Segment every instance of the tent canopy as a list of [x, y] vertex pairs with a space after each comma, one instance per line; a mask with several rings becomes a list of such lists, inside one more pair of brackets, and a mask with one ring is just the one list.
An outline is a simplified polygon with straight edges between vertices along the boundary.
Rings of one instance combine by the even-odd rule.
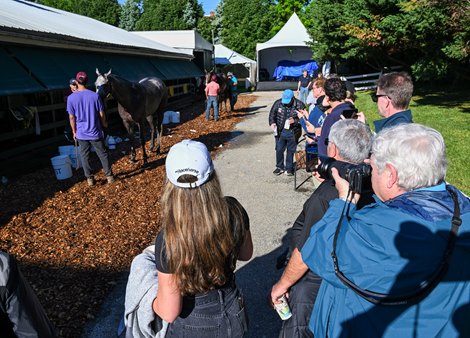
[[256, 61], [248, 58], [226, 47], [221, 44], [215, 44], [214, 47], [214, 51], [215, 65], [231, 65], [240, 64], [249, 70], [249, 75], [248, 79], [249, 83], [245, 85], [248, 87], [255, 83], [256, 71]]
[[275, 47], [288, 46], [307, 46], [307, 41], [309, 41], [310, 37], [305, 27], [300, 20], [295, 11], [292, 16], [275, 36], [266, 42], [262, 43], [258, 43], [256, 47], [257, 52], [266, 49]]
[[249, 66], [252, 64], [256, 64], [256, 61], [250, 59], [226, 47], [221, 44], [214, 45], [215, 64], [219, 65], [236, 64], [244, 64], [245, 66]]
[[[312, 52], [310, 48], [306, 43], [311, 40], [307, 30], [295, 12], [291, 17], [276, 35], [266, 42], [257, 44], [256, 48], [257, 54], [257, 58], [258, 80], [273, 80], [274, 74], [279, 61], [284, 60], [295, 62], [312, 59]], [[264, 73], [264, 78], [260, 79], [260, 72]]]

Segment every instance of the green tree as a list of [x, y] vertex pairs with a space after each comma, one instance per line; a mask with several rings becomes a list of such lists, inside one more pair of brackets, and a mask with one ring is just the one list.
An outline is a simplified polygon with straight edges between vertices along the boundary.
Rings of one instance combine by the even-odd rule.
[[119, 21], [119, 27], [128, 31], [132, 31], [135, 29], [136, 23], [140, 17], [141, 13], [140, 8], [140, 0], [127, 0], [122, 7], [120, 16]]
[[[143, 12], [136, 24], [136, 30], [183, 30], [196, 28], [199, 20], [203, 15], [203, 10], [201, 5], [195, 0], [143, 0]], [[188, 8], [188, 2], [190, 5]]]
[[309, 0], [278, 0], [275, 6], [276, 17], [276, 21], [273, 27], [273, 32], [274, 34], [278, 32], [290, 18], [294, 12], [302, 19], [304, 15], [306, 7], [308, 6], [311, 1]]
[[469, 61], [469, 9], [467, 0], [446, 1], [424, 0], [404, 0], [400, 1], [384, 0], [377, 1], [363, 0], [345, 0], [341, 1], [315, 0], [309, 7], [306, 14], [312, 24], [308, 30], [312, 38], [311, 45], [315, 60], [358, 61], [378, 69], [385, 66], [398, 65], [411, 70], [417, 80], [426, 80], [444, 77], [450, 72], [468, 75], [468, 66], [466, 73], [463, 69]]
[[272, 29], [273, 25], [272, 18], [275, 17], [275, 10], [274, 6], [270, 1], [262, 0], [223, 0], [221, 8], [221, 13], [220, 28], [218, 36], [224, 45], [250, 58], [255, 58], [256, 50], [256, 43], [262, 42], [266, 41], [273, 36]]
[[214, 17], [207, 16], [203, 16], [199, 21], [197, 26], [197, 30], [203, 38], [212, 43], [212, 40], [213, 32], [215, 29], [213, 25]]

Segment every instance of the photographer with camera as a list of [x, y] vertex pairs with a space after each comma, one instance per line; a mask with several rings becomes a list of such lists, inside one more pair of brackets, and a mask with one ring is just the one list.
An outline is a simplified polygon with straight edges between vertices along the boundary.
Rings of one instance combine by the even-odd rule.
[[386, 128], [376, 135], [373, 143], [370, 161], [372, 172], [371, 180], [376, 202], [357, 211], [356, 204], [363, 194], [351, 193], [351, 183], [339, 176], [335, 168], [331, 169], [339, 198], [333, 200], [324, 216], [313, 228], [301, 251], [301, 256], [306, 265], [321, 277], [322, 281], [310, 322], [310, 328], [316, 337], [363, 337], [365, 333], [369, 337], [448, 337], [467, 336], [470, 331], [470, 297], [470, 226], [470, 200], [456, 188], [445, 183], [447, 167], [446, 152], [443, 138], [436, 130], [417, 124], [408, 123]]
[[[294, 154], [297, 146], [297, 142], [302, 132], [297, 114], [298, 110], [304, 109], [305, 105], [299, 100], [294, 97], [294, 92], [290, 89], [286, 89], [283, 93], [281, 99], [276, 100], [271, 108], [268, 120], [270, 126], [274, 133], [275, 139], [276, 161], [276, 168], [273, 172], [273, 174], [278, 176], [285, 172], [287, 176], [294, 176]], [[286, 154], [284, 162], [284, 153], [287, 150]]]
[[324, 91], [325, 89], [325, 99], [332, 108], [331, 112], [326, 117], [323, 123], [318, 141], [318, 153], [321, 160], [323, 160], [327, 155], [327, 140], [329, 136], [330, 130], [333, 124], [344, 118], [342, 115], [343, 111], [354, 109], [354, 105], [350, 102], [346, 101], [347, 95], [347, 90], [346, 83], [338, 77], [330, 77], [325, 82]]
[[[280, 280], [272, 288], [271, 296], [273, 304], [282, 295], [288, 291], [289, 302], [292, 309], [292, 317], [284, 322], [279, 337], [313, 337], [308, 327], [308, 322], [318, 290], [320, 286], [321, 279], [315, 274], [303, 263], [300, 251], [308, 238], [313, 225], [322, 218], [328, 207], [330, 201], [338, 197], [338, 193], [335, 187], [335, 181], [330, 177], [331, 167], [341, 167], [346, 174], [359, 167], [364, 160], [368, 158], [372, 142], [372, 133], [368, 126], [356, 120], [341, 120], [332, 126], [327, 150], [329, 158], [320, 165], [320, 174], [326, 178], [313, 193], [305, 203], [301, 212], [289, 232], [289, 248], [291, 257]], [[373, 201], [370, 193], [365, 193], [361, 201], [361, 205]]]

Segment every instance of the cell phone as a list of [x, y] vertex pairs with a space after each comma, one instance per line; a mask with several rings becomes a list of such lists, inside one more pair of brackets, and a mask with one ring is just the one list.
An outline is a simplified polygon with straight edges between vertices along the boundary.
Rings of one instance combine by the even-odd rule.
[[357, 108], [353, 108], [353, 109], [344, 110], [342, 113], [343, 117], [347, 119], [357, 119], [358, 110]]

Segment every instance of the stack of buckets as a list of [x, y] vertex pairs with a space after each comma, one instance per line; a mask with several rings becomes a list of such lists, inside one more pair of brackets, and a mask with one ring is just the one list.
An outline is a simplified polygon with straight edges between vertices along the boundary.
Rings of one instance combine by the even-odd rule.
[[81, 166], [81, 164], [79, 152], [79, 148], [76, 149], [74, 145], [68, 145], [66, 146], [59, 146], [59, 156], [52, 157], [51, 162], [57, 179], [62, 180], [70, 178], [72, 175], [72, 167], [77, 168]]

